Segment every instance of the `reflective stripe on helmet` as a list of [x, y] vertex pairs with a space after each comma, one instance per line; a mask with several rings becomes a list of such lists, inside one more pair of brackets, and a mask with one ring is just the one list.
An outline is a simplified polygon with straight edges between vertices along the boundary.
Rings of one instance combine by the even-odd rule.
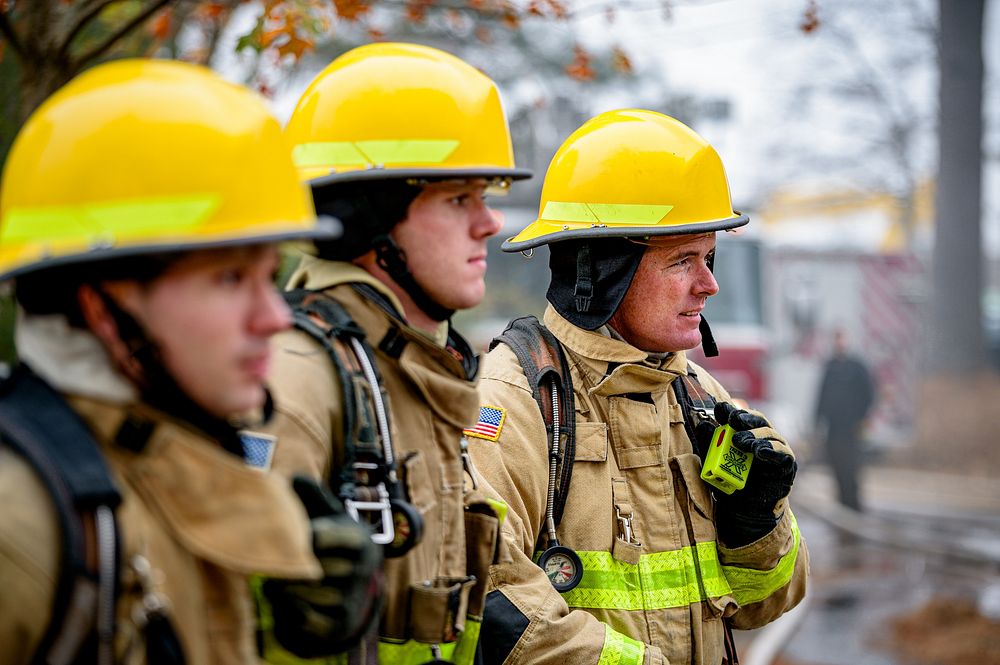
[[151, 235], [158, 236], [166, 232], [196, 229], [220, 204], [220, 196], [207, 194], [203, 196], [188, 196], [173, 198], [98, 203], [67, 206], [24, 207], [11, 209], [0, 232], [3, 243], [44, 241], [49, 242], [65, 238], [87, 239], [91, 242], [100, 242], [104, 237], [108, 240], [124, 237], [138, 240]]
[[612, 204], [602, 203], [584, 203], [547, 201], [539, 218], [548, 221], [565, 222], [614, 224], [643, 225], [653, 225], [659, 223], [674, 207], [670, 205]]
[[459, 140], [421, 140], [401, 139], [399, 140], [374, 140], [351, 142], [313, 142], [296, 145], [293, 149], [293, 159], [297, 167], [303, 168], [318, 167], [333, 167], [397, 164], [441, 164], [459, 147]]

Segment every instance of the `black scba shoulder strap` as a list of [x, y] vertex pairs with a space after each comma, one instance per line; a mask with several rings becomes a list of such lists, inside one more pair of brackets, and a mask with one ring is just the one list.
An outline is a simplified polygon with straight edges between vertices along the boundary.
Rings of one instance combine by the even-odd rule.
[[353, 518], [359, 519], [359, 513], [366, 513], [377, 530], [372, 537], [373, 541], [384, 546], [385, 557], [396, 557], [405, 554], [422, 539], [423, 523], [420, 514], [406, 499], [398, 474], [398, 468], [391, 439], [389, 397], [384, 388], [372, 348], [368, 343], [365, 334], [342, 304], [324, 292], [297, 288], [283, 294], [292, 311], [294, 326], [308, 334], [324, 347], [337, 373], [344, 405], [342, 438], [344, 453], [338, 487], [333, 488]]
[[700, 382], [693, 366], [688, 363], [687, 370], [687, 375], [678, 376], [672, 383], [672, 387], [683, 414], [685, 429], [695, 451], [697, 451], [696, 427], [702, 420], [714, 418], [715, 399], [704, 389]]
[[295, 327], [307, 333], [322, 345], [327, 352], [337, 373], [345, 406], [343, 417], [343, 438], [345, 442], [353, 442], [359, 420], [368, 420], [363, 427], [371, 429], [370, 413], [359, 404], [353, 382], [356, 360], [349, 340], [356, 337], [370, 353], [364, 333], [340, 303], [323, 293], [304, 289], [296, 289], [283, 294], [292, 311]]
[[100, 662], [101, 655], [110, 656], [112, 645], [119, 551], [114, 511], [122, 501], [98, 445], [81, 419], [54, 390], [22, 364], [0, 386], [0, 435], [4, 443], [26, 459], [41, 478], [54, 502], [61, 531], [61, 572], [58, 579], [51, 622], [35, 656], [36, 663], [63, 664], [78, 662]]
[[[510, 347], [520, 362], [544, 421], [549, 441], [558, 427], [563, 460], [559, 460], [559, 482], [555, 490], [553, 514], [556, 526], [561, 521], [571, 479], [573, 466], [572, 461], [575, 457], [575, 402], [572, 381], [566, 356], [560, 344], [548, 329], [534, 316], [513, 319], [503, 333], [491, 341], [490, 350], [502, 342]], [[550, 487], [556, 485], [554, 477], [550, 482]]]

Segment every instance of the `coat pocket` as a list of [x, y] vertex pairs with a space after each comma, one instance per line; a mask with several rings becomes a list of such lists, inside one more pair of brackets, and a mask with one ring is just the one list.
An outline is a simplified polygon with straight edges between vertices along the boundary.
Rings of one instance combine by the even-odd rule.
[[691, 506], [700, 519], [693, 519], [696, 538], [700, 540], [715, 539], [714, 516], [714, 500], [712, 496], [710, 486], [700, 478], [702, 466], [701, 458], [695, 453], [680, 454], [674, 459], [683, 479]]
[[428, 471], [424, 455], [419, 451], [413, 451], [405, 454], [401, 464], [403, 486], [405, 487], [408, 501], [421, 513], [425, 515], [437, 505], [437, 497], [434, 490], [435, 484]]
[[624, 396], [616, 396], [609, 399], [609, 416], [612, 440], [618, 467], [623, 470], [658, 465], [662, 463], [661, 429], [667, 425], [666, 421], [659, 418], [654, 404]]

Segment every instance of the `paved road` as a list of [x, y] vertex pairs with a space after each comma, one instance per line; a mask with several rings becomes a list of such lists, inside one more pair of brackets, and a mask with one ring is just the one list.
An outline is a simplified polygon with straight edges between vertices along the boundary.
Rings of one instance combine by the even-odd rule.
[[[1000, 481], [873, 467], [865, 476], [863, 492], [870, 508], [864, 516], [842, 509], [834, 499], [833, 484], [824, 466], [804, 468], [797, 479], [791, 502], [811, 554], [811, 581], [808, 608], [780, 622], [792, 636], [781, 652], [783, 665], [915, 665], [890, 649], [892, 619], [923, 607], [931, 598], [952, 597], [975, 601], [983, 613], [995, 617], [996, 634], [989, 638], [1000, 642]], [[754, 644], [764, 631], [752, 631], [740, 641], [750, 646], [743, 659], [745, 665], [763, 663], [756, 656], [764, 651]], [[780, 636], [780, 624], [764, 630], [779, 631]]]

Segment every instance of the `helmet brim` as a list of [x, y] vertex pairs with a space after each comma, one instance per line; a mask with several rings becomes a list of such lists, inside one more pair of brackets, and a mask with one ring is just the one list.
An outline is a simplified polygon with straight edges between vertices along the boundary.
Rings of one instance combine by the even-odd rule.
[[749, 223], [749, 216], [734, 210], [736, 216], [725, 219], [667, 226], [634, 226], [624, 227], [616, 225], [594, 225], [581, 228], [569, 229], [518, 240], [518, 236], [507, 238], [501, 245], [502, 251], [512, 253], [519, 252], [562, 241], [609, 237], [644, 237], [698, 234], [738, 228]]
[[338, 172], [313, 178], [308, 180], [309, 185], [315, 188], [327, 185], [356, 181], [365, 181], [395, 179], [422, 179], [438, 181], [443, 180], [480, 178], [487, 179], [506, 178], [512, 180], [523, 180], [533, 177], [530, 169], [485, 167], [479, 168], [471, 167], [454, 169], [428, 168], [372, 168]]

